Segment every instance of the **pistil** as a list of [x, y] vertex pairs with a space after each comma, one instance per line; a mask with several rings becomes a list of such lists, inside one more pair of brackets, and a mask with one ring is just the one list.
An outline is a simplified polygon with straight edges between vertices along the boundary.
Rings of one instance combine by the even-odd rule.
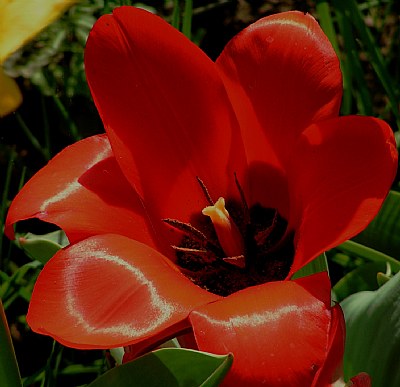
[[223, 197], [220, 197], [214, 205], [205, 207], [202, 211], [203, 215], [209, 216], [212, 222], [220, 244], [227, 257], [226, 262], [234, 264], [236, 266], [243, 267], [245, 266], [244, 255], [244, 242], [241, 234], [238, 228], [230, 216], [229, 213], [225, 207], [225, 201]]

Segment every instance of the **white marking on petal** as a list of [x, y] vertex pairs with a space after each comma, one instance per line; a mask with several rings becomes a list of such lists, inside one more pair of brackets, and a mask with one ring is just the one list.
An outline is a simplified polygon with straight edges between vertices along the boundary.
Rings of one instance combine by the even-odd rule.
[[[79, 175], [75, 180], [66, 182], [64, 184], [64, 188], [60, 187], [60, 191], [55, 195], [51, 197], [44, 201], [40, 207], [40, 212], [45, 212], [50, 205], [57, 203], [64, 200], [71, 195], [78, 191], [82, 187], [78, 180], [80, 177]], [[83, 171], [87, 171], [99, 162], [104, 159], [104, 156], [108, 153], [109, 149], [107, 149], [101, 152], [83, 168]]]
[[307, 24], [294, 20], [288, 19], [274, 19], [272, 20], [268, 20], [268, 23], [266, 24], [273, 25], [289, 25], [297, 27], [305, 30], [309, 32], [310, 28]]
[[[314, 304], [306, 307], [300, 307], [297, 305], [287, 305], [282, 307], [275, 311], [266, 311], [262, 313], [245, 314], [243, 315], [233, 316], [229, 318], [229, 322], [232, 326], [237, 327], [243, 326], [246, 327], [255, 327], [262, 326], [268, 323], [276, 322], [284, 318], [300, 318], [304, 313], [321, 314], [321, 308], [318, 304]], [[222, 326], [226, 325], [226, 321], [214, 319], [207, 314], [203, 316], [213, 324], [221, 325]]]
[[43, 202], [40, 208], [40, 212], [45, 212], [48, 206], [66, 199], [69, 196], [79, 190], [81, 186], [78, 182], [79, 181], [73, 181], [72, 183], [68, 183], [68, 186], [67, 186], [57, 194], [44, 201]]
[[[158, 293], [156, 288], [150, 280], [148, 280], [141, 270], [127, 262], [120, 257], [111, 255], [106, 251], [92, 251], [87, 254], [83, 249], [80, 254], [80, 264], [84, 265], [86, 261], [90, 260], [92, 265], [94, 260], [100, 260], [109, 262], [110, 264], [122, 266], [124, 269], [132, 274], [132, 281], [140, 285], [145, 287], [150, 295], [148, 320], [146, 323], [142, 323], [143, 327], [139, 327], [135, 325], [135, 314], [132, 310], [132, 323], [123, 323], [107, 327], [92, 326], [86, 317], [87, 312], [79, 310], [79, 303], [74, 291], [75, 287], [70, 287], [67, 292], [67, 297], [66, 297], [68, 313], [75, 318], [80, 325], [82, 325], [86, 332], [97, 334], [111, 335], [115, 334], [124, 336], [128, 339], [132, 339], [145, 336], [164, 323], [168, 321], [172, 314], [174, 309], [173, 305], [165, 301]], [[75, 272], [73, 268], [68, 268], [67, 273], [72, 283], [74, 283]], [[87, 244], [84, 247], [85, 250], [91, 250]]]

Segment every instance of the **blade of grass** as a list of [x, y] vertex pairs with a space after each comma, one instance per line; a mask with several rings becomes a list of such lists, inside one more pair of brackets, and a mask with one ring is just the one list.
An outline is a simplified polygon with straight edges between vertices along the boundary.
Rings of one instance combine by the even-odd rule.
[[182, 27], [182, 33], [189, 39], [191, 39], [192, 16], [193, 12], [193, 1], [191, 0], [185, 0], [185, 4], [183, 16]]
[[[5, 221], [5, 215], [7, 207], [8, 198], [10, 186], [13, 164], [17, 155], [13, 149], [10, 154], [7, 166], [6, 176], [3, 189], [2, 196], [2, 201], [0, 205], [0, 230], [3, 230], [4, 225]], [[5, 267], [5, 262], [2, 262], [3, 252], [3, 241], [4, 235], [3, 232], [0, 236], [0, 268]]]
[[[7, 206], [8, 196], [9, 198], [11, 176], [12, 168], [14, 161], [17, 156], [15, 152], [10, 158], [9, 163], [6, 174], [5, 184], [3, 190], [2, 198], [2, 202], [0, 206], [0, 228], [1, 230], [5, 222], [5, 214]], [[0, 269], [7, 267], [7, 263], [8, 263], [11, 256], [11, 252], [14, 245], [12, 242], [8, 244], [7, 254], [4, 254], [3, 249], [3, 244], [4, 232], [0, 237]], [[19, 183], [18, 188], [18, 192], [21, 190], [24, 183], [27, 169], [27, 167], [23, 166]], [[11, 157], [13, 158], [11, 161]]]
[[330, 7], [327, 0], [318, 0], [316, 5], [316, 9], [321, 27], [327, 36], [331, 43], [337, 55], [341, 54], [340, 53], [339, 46], [331, 15]]
[[172, 19], [171, 23], [173, 27], [179, 30], [180, 28], [180, 4], [179, 0], [173, 0], [173, 10]]
[[51, 155], [51, 150], [50, 152], [51, 147], [50, 142], [50, 133], [47, 112], [45, 101], [43, 94], [41, 94], [41, 104], [43, 120], [44, 133], [45, 149], [49, 159], [50, 159]]
[[18, 366], [11, 338], [10, 333], [5, 314], [3, 306], [0, 299], [0, 316], [1, 314], [0, 323], [0, 380], [3, 386], [12, 387], [21, 387], [22, 385]]
[[69, 127], [71, 135], [75, 141], [79, 141], [82, 137], [79, 133], [78, 129], [75, 123], [71, 118], [67, 110], [64, 105], [60, 99], [56, 94], [52, 94], [53, 101], [54, 101], [62, 116], [67, 123]]
[[[344, 47], [346, 54], [346, 62], [348, 66], [350, 78], [355, 80], [357, 87], [349, 92], [353, 92], [357, 103], [357, 107], [361, 114], [367, 115], [371, 115], [373, 111], [372, 106], [372, 102], [370, 92], [366, 86], [366, 82], [364, 76], [364, 71], [361, 64], [359, 56], [359, 48], [356, 43], [351, 19], [349, 19], [349, 15], [344, 11], [340, 0], [336, 0], [334, 1], [336, 13], [338, 16], [338, 23], [340, 34], [342, 35], [344, 43]], [[342, 112], [348, 114], [352, 111]]]
[[38, 140], [33, 134], [21, 116], [18, 112], [17, 113], [16, 111], [15, 116], [19, 124], [25, 135], [28, 139], [34, 148], [47, 160], [49, 160], [49, 155], [46, 149], [43, 148]]
[[[337, 38], [337, 34], [335, 30], [333, 19], [332, 19], [330, 6], [326, 0], [318, 0], [316, 6], [317, 12], [321, 26], [331, 43], [339, 59], [343, 78], [343, 93], [341, 110], [343, 114], [347, 115], [351, 113], [352, 107], [352, 99], [351, 74], [348, 62], [344, 60], [343, 53], [340, 52], [339, 45]], [[343, 16], [335, 9], [333, 10], [337, 13], [335, 15], [338, 22], [342, 23], [341, 19]]]
[[44, 385], [47, 387], [57, 387], [57, 378], [59, 367], [62, 357], [63, 347], [55, 341], [53, 341], [53, 347], [45, 368], [45, 374]]
[[392, 112], [396, 118], [396, 123], [400, 129], [400, 113], [398, 109], [398, 91], [393, 87], [394, 83], [390, 76], [386, 66], [385, 61], [371, 32], [364, 22], [364, 18], [355, 0], [337, 0], [336, 3], [338, 3], [352, 22], [358, 33], [372, 65], [388, 97]]

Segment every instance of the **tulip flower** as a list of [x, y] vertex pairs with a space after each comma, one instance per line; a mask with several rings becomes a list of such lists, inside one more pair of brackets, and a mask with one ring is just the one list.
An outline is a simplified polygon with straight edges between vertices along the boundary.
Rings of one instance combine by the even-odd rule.
[[65, 231], [72, 245], [57, 253], [45, 266], [36, 283], [27, 318], [32, 330], [52, 337], [68, 346], [85, 349], [125, 346], [131, 359], [171, 337], [192, 331], [198, 350], [234, 356], [233, 366], [226, 379], [226, 385], [328, 386], [339, 376], [343, 349], [344, 327], [340, 306], [331, 306], [329, 280], [325, 272], [292, 281], [292, 275], [323, 252], [352, 237], [366, 227], [379, 210], [396, 173], [397, 155], [392, 131], [384, 121], [369, 117], [338, 117], [342, 93], [342, 80], [338, 60], [329, 42], [312, 16], [298, 12], [288, 12], [260, 19], [232, 39], [214, 63], [201, 50], [163, 20], [143, 10], [122, 6], [96, 23], [88, 39], [85, 56], [88, 83], [107, 134], [87, 138], [65, 149], [27, 183], [10, 206], [5, 231], [12, 237], [12, 223], [34, 217], [56, 224]]
[[[0, 66], [5, 60], [10, 55], [28, 41], [32, 39], [35, 35], [61, 15], [67, 8], [77, 2], [77, 0], [0, 0]], [[16, 110], [22, 101], [22, 95], [16, 83], [12, 78], [8, 77], [0, 67], [0, 117], [4, 116]]]

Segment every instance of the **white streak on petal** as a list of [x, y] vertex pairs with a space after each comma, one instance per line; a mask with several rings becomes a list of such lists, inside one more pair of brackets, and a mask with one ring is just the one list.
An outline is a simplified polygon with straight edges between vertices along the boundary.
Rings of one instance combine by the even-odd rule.
[[62, 201], [75, 192], [80, 189], [81, 185], [76, 181], [74, 181], [71, 183], [62, 190], [57, 194], [44, 201], [43, 202], [40, 208], [40, 212], [45, 212], [49, 205]]
[[[93, 265], [94, 260], [108, 261], [110, 265], [119, 265], [132, 274], [132, 281], [139, 286], [144, 286], [150, 296], [149, 306], [148, 321], [144, 323], [141, 318], [141, 327], [135, 325], [134, 311], [132, 311], [132, 323], [128, 324], [125, 323], [117, 324], [107, 327], [92, 326], [86, 317], [88, 314], [86, 310], [80, 311], [78, 301], [74, 291], [75, 287], [72, 286], [67, 292], [67, 308], [70, 315], [76, 318], [78, 324], [81, 324], [88, 333], [111, 335], [115, 334], [122, 335], [129, 339], [145, 336], [164, 323], [168, 321], [172, 314], [174, 309], [173, 305], [165, 301], [158, 293], [152, 282], [148, 280], [141, 270], [133, 266], [120, 257], [112, 255], [105, 251], [98, 250], [98, 251], [86, 253], [85, 251], [81, 251], [80, 256], [80, 264], [85, 266], [85, 261]], [[74, 282], [75, 271], [72, 267], [67, 273], [72, 283]], [[85, 245], [85, 250], [92, 250], [89, 246]], [[100, 304], [97, 308], [101, 308]]]
[[[263, 326], [269, 323], [273, 323], [285, 318], [290, 318], [301, 319], [304, 313], [319, 314], [321, 313], [321, 307], [318, 305], [312, 305], [305, 307], [304, 306], [300, 307], [297, 305], [287, 305], [282, 307], [275, 311], [266, 311], [262, 313], [245, 314], [243, 315], [233, 316], [229, 318], [229, 323], [234, 327], [254, 327]], [[206, 315], [207, 319], [214, 324], [224, 326], [226, 326], [226, 321], [214, 319], [208, 315]]]
[[[45, 212], [49, 206], [62, 201], [76, 192], [82, 187], [78, 180], [80, 176], [78, 176], [75, 180], [66, 182], [64, 183], [64, 187], [62, 186], [58, 187], [59, 191], [57, 194], [51, 197], [44, 201], [40, 207], [40, 212]], [[87, 171], [99, 162], [103, 160], [105, 156], [108, 152], [108, 148], [104, 151], [99, 153], [96, 158], [95, 158], [82, 169]], [[68, 166], [65, 167], [68, 168]]]

